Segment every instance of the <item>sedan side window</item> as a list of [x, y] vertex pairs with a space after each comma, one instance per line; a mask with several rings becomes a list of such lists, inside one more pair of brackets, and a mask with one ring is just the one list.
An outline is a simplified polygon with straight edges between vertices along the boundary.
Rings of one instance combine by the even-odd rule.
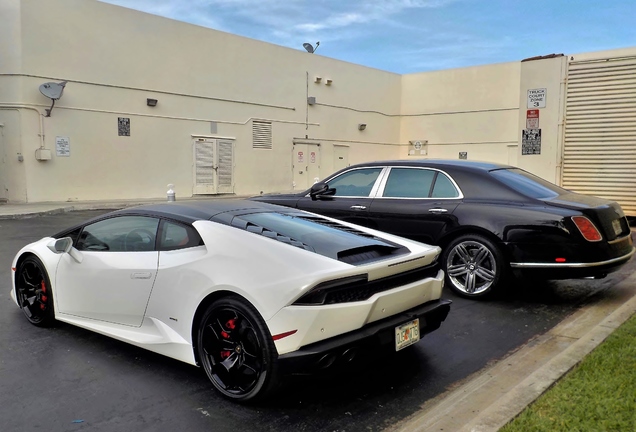
[[183, 249], [202, 245], [204, 244], [201, 238], [195, 229], [189, 226], [169, 221], [163, 221], [161, 227], [160, 246], [160, 250], [165, 251]]
[[449, 178], [444, 174], [440, 172], [437, 177], [435, 183], [431, 196], [434, 198], [457, 198], [460, 196], [459, 192], [455, 186]]
[[430, 194], [433, 182], [436, 172], [431, 170], [415, 168], [391, 168], [384, 190], [383, 197], [396, 198], [428, 198]]
[[119, 216], [99, 221], [84, 227], [79, 237], [77, 244], [77, 250], [94, 251], [122, 252], [125, 251], [155, 251], [155, 242], [159, 220], [151, 217], [137, 216]]
[[357, 169], [346, 172], [333, 179], [328, 182], [329, 188], [335, 188], [335, 196], [368, 197], [379, 175], [383, 168], [379, 167], [377, 168]]

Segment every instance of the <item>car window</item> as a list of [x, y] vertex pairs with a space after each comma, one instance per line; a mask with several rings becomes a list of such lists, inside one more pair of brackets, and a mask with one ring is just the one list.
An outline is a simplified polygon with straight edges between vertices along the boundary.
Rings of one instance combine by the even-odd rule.
[[335, 189], [334, 196], [354, 196], [359, 197], [369, 196], [370, 193], [379, 175], [383, 168], [379, 167], [377, 168], [373, 168], [357, 169], [346, 172], [333, 179], [328, 182], [329, 188]]
[[513, 169], [503, 169], [491, 171], [491, 175], [503, 183], [520, 193], [529, 197], [539, 199], [548, 199], [570, 192], [553, 184], [541, 178], [520, 169], [515, 168]]
[[73, 243], [73, 245], [77, 245], [77, 244], [82, 228], [80, 227], [66, 234], [65, 237], [69, 237], [72, 239]]
[[107, 219], [85, 226], [79, 237], [76, 248], [80, 250], [91, 251], [105, 251], [112, 252], [135, 251], [151, 251], [155, 250], [155, 241], [159, 220], [151, 217], [135, 216], [120, 216]]
[[183, 249], [203, 245], [203, 242], [196, 230], [190, 226], [170, 221], [163, 221], [160, 232], [161, 232], [159, 250], [164, 251]]
[[457, 198], [460, 196], [459, 192], [455, 186], [445, 173], [439, 172], [437, 176], [431, 197], [436, 198]]
[[[273, 212], [245, 214], [237, 218], [243, 223], [247, 222], [246, 230], [299, 247], [307, 246], [314, 251], [333, 251], [332, 257], [338, 259], [338, 253], [358, 247], [367, 247], [377, 245], [381, 245], [392, 248], [397, 246], [390, 242], [339, 224], [315, 215], [291, 215]], [[370, 250], [365, 251], [371, 254]]]
[[391, 168], [383, 193], [383, 197], [396, 198], [428, 198], [430, 194], [432, 184], [435, 177], [436, 171], [416, 168]]

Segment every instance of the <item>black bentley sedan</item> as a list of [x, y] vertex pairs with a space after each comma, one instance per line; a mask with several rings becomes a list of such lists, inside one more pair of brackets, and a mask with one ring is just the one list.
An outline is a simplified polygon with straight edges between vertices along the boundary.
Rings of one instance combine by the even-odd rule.
[[301, 193], [260, 195], [252, 199], [306, 210], [442, 247], [442, 258], [448, 285], [458, 294], [472, 298], [489, 296], [501, 287], [509, 271], [548, 279], [601, 278], [628, 262], [635, 251], [628, 221], [618, 203], [597, 197], [573, 193], [516, 167], [492, 163], [458, 160], [397, 160], [358, 164], [339, 171]]

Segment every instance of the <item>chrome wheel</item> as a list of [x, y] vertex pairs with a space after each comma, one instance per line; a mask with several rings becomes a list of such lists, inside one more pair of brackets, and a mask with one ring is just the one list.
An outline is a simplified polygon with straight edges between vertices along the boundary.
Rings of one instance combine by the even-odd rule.
[[501, 276], [504, 266], [497, 247], [484, 237], [474, 235], [460, 237], [450, 244], [445, 254], [445, 270], [450, 287], [458, 294], [469, 297], [485, 296], [494, 290]]
[[244, 401], [262, 396], [275, 386], [275, 363], [277, 356], [273, 342], [265, 328], [265, 324], [257, 313], [240, 298], [229, 298], [214, 302], [204, 315], [199, 333], [198, 344], [201, 363], [208, 376], [217, 390], [230, 399]]
[[43, 265], [40, 260], [32, 256], [25, 259], [20, 265], [17, 271], [16, 284], [16, 296], [19, 305], [28, 320], [33, 324], [39, 326], [46, 326], [51, 324], [54, 320], [52, 294], [48, 277]]

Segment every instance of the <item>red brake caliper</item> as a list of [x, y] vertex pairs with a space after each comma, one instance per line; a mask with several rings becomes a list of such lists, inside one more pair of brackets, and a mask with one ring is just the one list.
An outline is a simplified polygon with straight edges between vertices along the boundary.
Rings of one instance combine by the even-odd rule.
[[40, 301], [41, 299], [40, 308], [42, 310], [44, 310], [46, 307], [47, 296], [43, 294], [47, 293], [46, 292], [46, 287], [45, 282], [43, 279], [41, 282], [41, 292]]
[[[220, 352], [221, 359], [225, 359], [227, 358], [231, 355], [231, 351], [228, 350], [224, 350]], [[228, 330], [233, 330], [235, 327], [235, 321], [236, 320], [232, 319], [226, 323], [226, 328], [230, 329]], [[221, 336], [225, 339], [229, 339], [230, 337], [229, 332], [228, 334], [225, 330], [221, 331]]]

